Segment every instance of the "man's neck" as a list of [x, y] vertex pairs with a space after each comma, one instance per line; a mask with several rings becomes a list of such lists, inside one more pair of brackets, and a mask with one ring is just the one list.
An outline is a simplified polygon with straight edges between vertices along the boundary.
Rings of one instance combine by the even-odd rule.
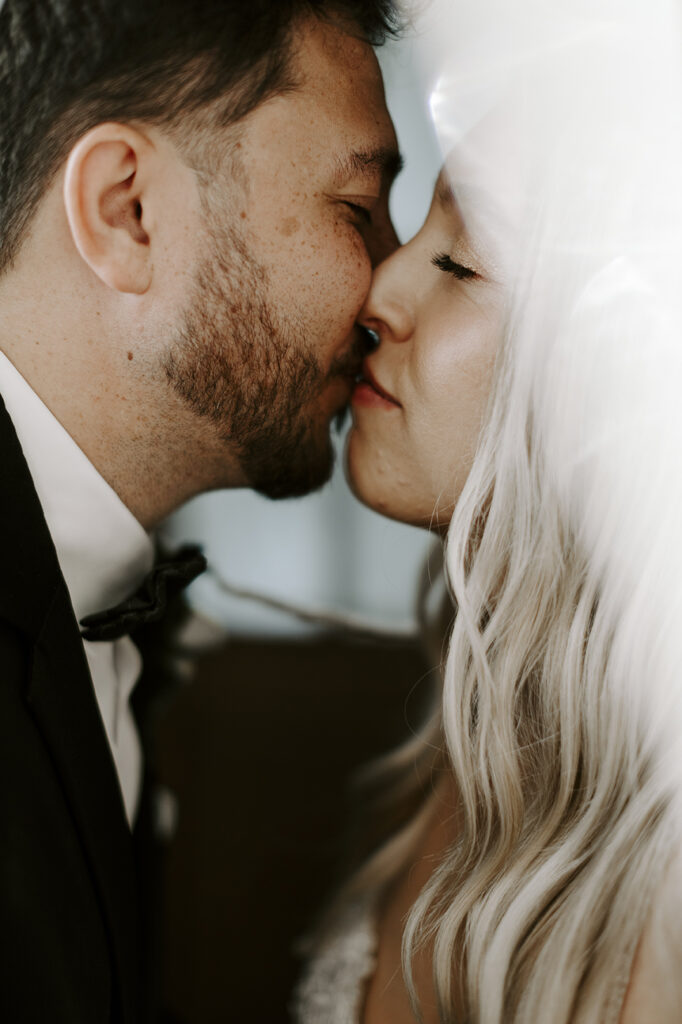
[[[94, 290], [87, 276], [79, 277], [80, 263], [69, 273], [45, 262], [39, 237], [16, 269], [0, 278], [0, 348], [140, 523], [149, 530], [194, 495], [213, 488], [245, 485], [237, 458], [230, 458], [224, 439], [190, 409], [168, 384], [154, 335], [164, 328], [150, 327], [134, 319], [124, 299], [107, 289]], [[40, 251], [40, 262], [31, 261], [31, 251]]]
[[100, 369], [90, 366], [85, 380], [80, 367], [69, 376], [68, 361], [55, 358], [55, 342], [35, 340], [33, 348], [7, 343], [0, 336], [0, 348], [35, 393], [144, 528], [150, 530], [188, 499], [211, 488], [226, 470], [218, 454], [210, 450], [200, 451], [199, 439], [191, 437], [195, 426], [189, 413], [182, 409], [172, 394], [168, 395], [168, 417], [162, 422], [146, 413], [148, 406], [157, 406], [159, 402], [145, 402], [145, 388], [134, 387], [110, 373], [106, 381]]

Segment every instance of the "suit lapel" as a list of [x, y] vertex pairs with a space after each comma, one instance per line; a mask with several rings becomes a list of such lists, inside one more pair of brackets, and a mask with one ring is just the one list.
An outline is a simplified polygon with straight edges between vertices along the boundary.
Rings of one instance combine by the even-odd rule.
[[5, 542], [0, 591], [0, 615], [25, 632], [33, 646], [33, 660], [25, 696], [55, 764], [90, 870], [111, 941], [113, 966], [118, 978], [124, 1021], [133, 1020], [137, 977], [135, 881], [132, 846], [116, 772], [97, 704], [80, 636], [49, 532], [12, 423], [0, 398], [0, 532]]

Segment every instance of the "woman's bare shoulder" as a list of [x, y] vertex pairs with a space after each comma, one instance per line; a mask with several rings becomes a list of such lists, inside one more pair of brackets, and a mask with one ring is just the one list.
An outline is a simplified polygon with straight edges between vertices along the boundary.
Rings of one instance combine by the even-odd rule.
[[679, 852], [667, 870], [647, 922], [634, 959], [629, 983], [619, 1024], [679, 1024], [682, 1020], [682, 852]]

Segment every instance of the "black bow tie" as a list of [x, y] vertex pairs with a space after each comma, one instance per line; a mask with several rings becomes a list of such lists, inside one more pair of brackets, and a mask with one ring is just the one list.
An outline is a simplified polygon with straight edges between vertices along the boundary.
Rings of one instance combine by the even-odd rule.
[[89, 641], [111, 641], [128, 634], [139, 627], [159, 620], [163, 617], [168, 601], [179, 593], [206, 569], [207, 563], [199, 547], [192, 545], [186, 545], [173, 555], [157, 563], [134, 594], [113, 608], [84, 617], [80, 622], [82, 638]]

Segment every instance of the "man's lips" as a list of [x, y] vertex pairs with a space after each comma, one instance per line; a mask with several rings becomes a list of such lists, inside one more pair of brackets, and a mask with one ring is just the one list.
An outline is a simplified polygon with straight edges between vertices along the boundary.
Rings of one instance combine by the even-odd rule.
[[373, 393], [385, 402], [396, 407], [401, 407], [401, 403], [389, 392], [378, 383], [368, 363], [366, 358], [362, 364], [362, 368], [354, 394], [354, 398], [362, 399], [363, 394], [367, 397], [367, 392]]

